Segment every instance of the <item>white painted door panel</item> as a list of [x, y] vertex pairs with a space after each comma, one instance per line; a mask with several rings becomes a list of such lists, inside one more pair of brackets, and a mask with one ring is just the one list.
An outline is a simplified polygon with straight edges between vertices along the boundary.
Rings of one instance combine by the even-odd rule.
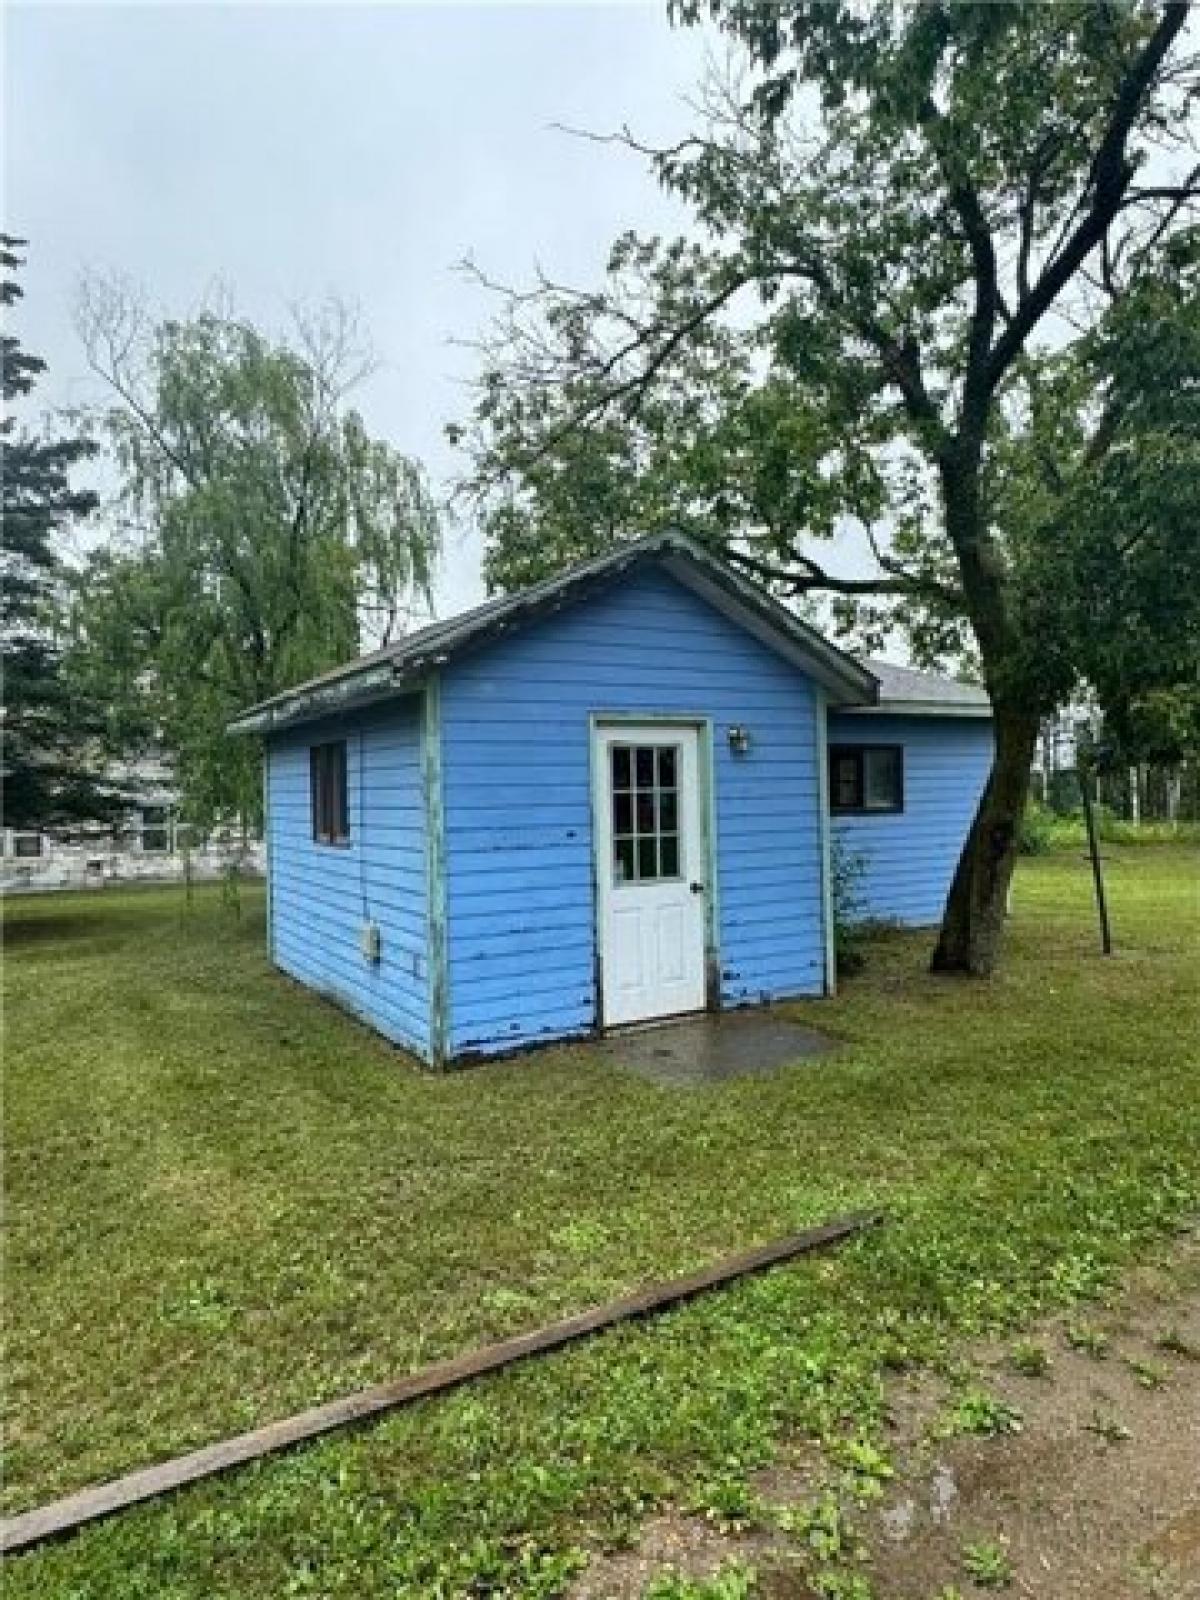
[[701, 823], [699, 772], [699, 729], [689, 724], [612, 724], [596, 729], [596, 875], [599, 900], [603, 1023], [610, 1026], [703, 1009], [705, 1001], [705, 896], [709, 893]]

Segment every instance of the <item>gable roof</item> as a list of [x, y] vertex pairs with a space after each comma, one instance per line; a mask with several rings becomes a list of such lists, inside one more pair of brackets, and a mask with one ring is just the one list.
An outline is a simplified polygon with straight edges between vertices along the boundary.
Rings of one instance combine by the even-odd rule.
[[637, 569], [657, 565], [823, 685], [831, 706], [864, 714], [877, 713], [991, 717], [991, 703], [983, 688], [873, 659], [857, 659], [843, 651], [734, 568], [678, 533], [662, 533], [643, 538], [581, 563], [514, 594], [498, 597], [450, 618], [432, 623], [389, 645], [297, 685], [240, 713], [229, 725], [231, 732], [266, 732], [363, 706], [418, 687], [430, 673], [461, 653], [521, 629], [540, 616], [549, 615]]
[[876, 670], [855, 660], [730, 566], [680, 534], [661, 533], [624, 545], [514, 594], [493, 599], [464, 613], [422, 628], [387, 646], [244, 710], [229, 725], [231, 732], [266, 732], [367, 704], [418, 686], [430, 673], [460, 654], [521, 629], [535, 619], [556, 612], [620, 577], [647, 566], [660, 566], [681, 583], [816, 680], [827, 690], [831, 706], [873, 705], [879, 696]]
[[979, 717], [991, 717], [993, 708], [985, 688], [946, 677], [922, 672], [883, 661], [866, 658], [863, 663], [878, 681], [878, 701], [874, 705], [843, 708], [854, 712]]

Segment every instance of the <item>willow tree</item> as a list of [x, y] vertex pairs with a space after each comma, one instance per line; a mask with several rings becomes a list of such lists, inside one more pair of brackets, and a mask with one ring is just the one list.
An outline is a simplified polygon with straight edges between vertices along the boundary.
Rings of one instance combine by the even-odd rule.
[[[920, 659], [966, 658], [985, 681], [995, 709], [995, 760], [952, 884], [933, 966], [983, 976], [994, 966], [1040, 715], [1134, 650], [1100, 650], [1085, 623], [1097, 584], [1108, 627], [1146, 638], [1183, 522], [1156, 499], [1196, 493], [1195, 454], [1179, 409], [1197, 374], [1132, 364], [1130, 312], [1194, 321], [1196, 168], [1189, 122], [1198, 82], [1184, 4], [847, 4], [752, 0], [676, 0], [677, 22], [714, 24], [730, 41], [736, 68], [707, 90], [700, 130], [669, 149], [649, 149], [625, 131], [613, 141], [645, 154], [663, 184], [692, 208], [696, 225], [684, 240], [620, 238], [598, 287], [577, 289], [545, 279], [506, 298], [488, 339], [474, 417], [460, 433], [473, 453], [466, 487], [478, 497], [489, 538], [489, 575], [498, 586], [668, 519], [715, 544], [782, 595], [829, 595], [840, 624], [870, 639], [899, 626]], [[814, 541], [856, 531], [864, 546], [851, 578], [833, 572]], [[1148, 428], [1158, 443], [1143, 473], [1120, 466]], [[1094, 491], [1107, 508], [1093, 539], [1086, 510]], [[1128, 545], [1120, 531], [1122, 498], [1140, 532]], [[1191, 620], [1171, 632], [1176, 667]]]
[[425, 602], [438, 536], [438, 516], [419, 466], [387, 442], [371, 437], [350, 399], [369, 366], [353, 320], [336, 306], [299, 318], [290, 337], [272, 337], [222, 306], [181, 321], [153, 321], [122, 286], [91, 279], [81, 298], [80, 321], [90, 361], [111, 396], [91, 419], [113, 462], [116, 491], [105, 513], [112, 537], [94, 550], [78, 581], [77, 645], [68, 664], [79, 681], [105, 693], [113, 709], [114, 740], [125, 749], [150, 736], [172, 759], [187, 818], [205, 827], [223, 815], [257, 816], [261, 792], [258, 751], [225, 732], [236, 711], [355, 655], [363, 635], [378, 643], [402, 625], [409, 605]]

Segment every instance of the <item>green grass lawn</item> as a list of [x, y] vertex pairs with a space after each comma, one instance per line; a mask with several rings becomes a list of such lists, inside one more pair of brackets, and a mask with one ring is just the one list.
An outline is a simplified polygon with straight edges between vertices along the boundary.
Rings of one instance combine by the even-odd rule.
[[1076, 852], [1023, 863], [1003, 974], [988, 985], [929, 978], [926, 937], [892, 936], [872, 946], [868, 968], [835, 1000], [791, 1008], [846, 1041], [844, 1052], [772, 1075], [701, 1089], [658, 1088], [568, 1048], [434, 1078], [266, 964], [259, 893], [235, 916], [216, 891], [137, 890], [23, 899], [6, 906], [7, 1508], [11, 1512], [855, 1207], [884, 1204], [888, 1227], [831, 1255], [777, 1270], [679, 1309], [141, 1510], [8, 1564], [8, 1597], [551, 1595], [592, 1547], [623, 1538], [664, 1497], [720, 1511], [787, 1435], [878, 1437], [880, 1379], [890, 1365], [946, 1358], [958, 1339], [1103, 1290], [1139, 1247], [1194, 1210], [1200, 1198], [1200, 851], [1167, 847], [1108, 852], [1117, 955], [1098, 956], [1086, 864]]

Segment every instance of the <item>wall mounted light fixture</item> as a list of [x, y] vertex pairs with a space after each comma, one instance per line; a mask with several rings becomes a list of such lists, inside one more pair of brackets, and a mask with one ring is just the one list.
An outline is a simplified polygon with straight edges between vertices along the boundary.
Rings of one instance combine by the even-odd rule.
[[751, 743], [749, 730], [745, 727], [740, 725], [732, 725], [727, 730], [728, 745], [731, 752], [736, 755], [744, 755], [749, 752]]

